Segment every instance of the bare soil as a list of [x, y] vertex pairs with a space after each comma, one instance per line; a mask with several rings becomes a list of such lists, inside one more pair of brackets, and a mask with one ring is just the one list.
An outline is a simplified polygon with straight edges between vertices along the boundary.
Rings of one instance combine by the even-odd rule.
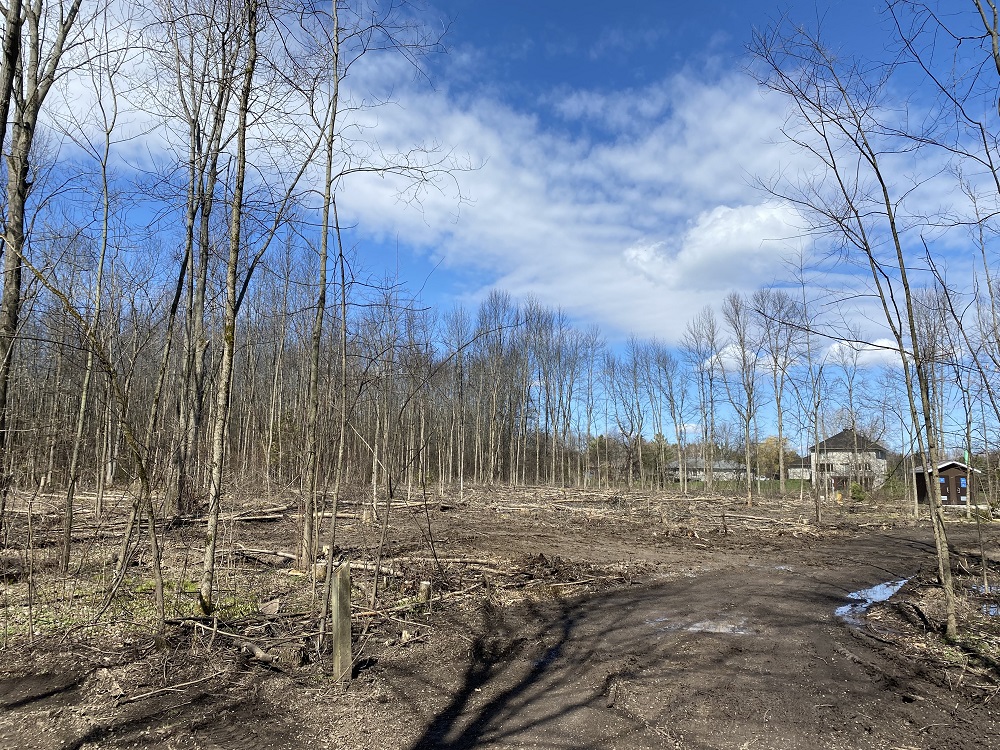
[[[314, 650], [313, 583], [271, 552], [294, 549], [294, 512], [272, 502], [244, 500], [228, 519], [227, 544], [236, 551], [223, 560], [220, 582], [225, 600], [217, 621], [197, 617], [185, 582], [192, 577], [201, 531], [196, 523], [163, 531], [173, 617], [164, 637], [147, 636], [148, 594], [119, 597], [110, 624], [88, 625], [84, 577], [100, 578], [115, 528], [82, 530], [79, 546], [86, 551], [75, 579], [60, 579], [48, 564], [44, 506], [34, 522], [36, 556], [13, 546], [4, 553], [6, 647], [0, 654], [0, 749], [91, 750], [98, 748], [286, 749], [317, 748], [720, 748], [1000, 748], [1000, 599], [981, 590], [982, 563], [975, 525], [959, 519], [949, 526], [960, 593], [962, 637], [949, 644], [937, 632], [942, 610], [931, 529], [873, 508], [832, 507], [820, 526], [807, 522], [811, 509], [793, 500], [763, 500], [750, 510], [733, 498], [684, 499], [660, 495], [479, 488], [442, 505], [394, 510], [388, 530], [384, 580], [359, 566], [355, 571], [355, 678], [346, 688], [330, 678], [328, 661]], [[360, 504], [339, 523], [337, 552], [370, 564], [381, 529], [364, 523]], [[1000, 583], [1000, 523], [983, 525], [990, 584]], [[847, 610], [852, 592], [906, 580], [888, 601]], [[29, 566], [33, 572], [32, 644], [22, 634]], [[432, 580], [436, 594], [429, 610], [414, 600], [421, 580]], [[76, 581], [73, 608], [62, 620], [54, 617], [71, 582]], [[249, 640], [278, 659], [266, 665], [241, 646]]]

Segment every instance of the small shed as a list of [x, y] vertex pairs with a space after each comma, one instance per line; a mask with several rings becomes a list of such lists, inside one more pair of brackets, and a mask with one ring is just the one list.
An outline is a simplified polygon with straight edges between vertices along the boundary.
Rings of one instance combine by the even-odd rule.
[[[969, 480], [971, 475], [972, 480], [973, 502], [977, 502], [976, 498], [982, 493], [981, 484], [977, 477], [981, 475], [980, 471], [958, 461], [948, 461], [938, 465], [940, 495], [942, 504], [952, 506], [960, 505], [964, 506], [969, 503]], [[918, 499], [923, 503], [928, 502], [928, 483], [926, 474], [922, 466], [915, 470], [915, 475]]]

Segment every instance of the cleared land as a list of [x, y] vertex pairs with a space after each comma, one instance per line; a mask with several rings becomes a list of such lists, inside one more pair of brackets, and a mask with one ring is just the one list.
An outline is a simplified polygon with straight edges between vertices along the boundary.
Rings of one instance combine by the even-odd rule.
[[[174, 616], [163, 638], [146, 636], [151, 603], [142, 559], [99, 626], [88, 626], [115, 541], [115, 525], [81, 525], [77, 574], [63, 579], [52, 570], [56, 529], [41, 498], [32, 511], [33, 553], [14, 547], [3, 552], [5, 648], [0, 676], [0, 748], [599, 748], [1000, 748], [1000, 597], [982, 592], [982, 568], [975, 524], [958, 520], [949, 528], [961, 595], [962, 639], [947, 645], [935, 631], [941, 609], [930, 528], [865, 507], [831, 507], [821, 527], [806, 522], [811, 509], [794, 501], [764, 500], [752, 509], [731, 498], [688, 499], [650, 494], [477, 488], [460, 501], [454, 497], [392, 510], [384, 551], [386, 569], [374, 591], [373, 558], [382, 534], [378, 523], [365, 524], [363, 506], [348, 507], [339, 525], [337, 548], [354, 561], [355, 679], [346, 690], [332, 681], [312, 645], [314, 585], [279, 554], [295, 548], [294, 502], [245, 501], [228, 516], [219, 621], [197, 619], [191, 580], [196, 577], [201, 530], [196, 523], [164, 530], [168, 600]], [[990, 584], [1000, 582], [1000, 524], [983, 525]], [[867, 607], [851, 594], [882, 583], [906, 581], [890, 600]], [[435, 587], [430, 611], [415, 600], [424, 579]], [[29, 620], [38, 634], [29, 648], [23, 638]], [[27, 532], [24, 512], [12, 538]]]

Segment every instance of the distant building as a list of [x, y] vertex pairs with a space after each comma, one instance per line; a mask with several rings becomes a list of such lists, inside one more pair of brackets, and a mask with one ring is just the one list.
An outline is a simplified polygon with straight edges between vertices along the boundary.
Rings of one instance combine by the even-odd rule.
[[811, 459], [808, 457], [797, 459], [786, 464], [786, 470], [789, 479], [811, 480]]
[[[964, 506], [969, 504], [969, 490], [970, 466], [957, 461], [948, 461], [938, 465], [940, 493], [942, 504], [951, 506], [958, 505]], [[923, 503], [928, 503], [928, 486], [927, 477], [923, 467], [919, 467], [914, 471], [916, 483], [918, 500]], [[973, 497], [973, 504], [977, 503], [976, 497], [981, 495], [982, 491], [978, 477], [981, 473], [978, 469], [971, 469]]]
[[[746, 474], [744, 465], [735, 461], [722, 460], [711, 463], [713, 481], [730, 481], [744, 478]], [[688, 459], [685, 464], [687, 481], [706, 481], [706, 462], [700, 459]], [[680, 481], [680, 463], [676, 460], [667, 464], [667, 474], [676, 481]]]
[[809, 447], [809, 456], [791, 463], [788, 468], [789, 478], [807, 480], [811, 482], [820, 481], [830, 482], [834, 490], [847, 491], [852, 483], [856, 482], [866, 489], [877, 488], [884, 483], [888, 474], [887, 449], [866, 437], [849, 429], [840, 432], [817, 445]]

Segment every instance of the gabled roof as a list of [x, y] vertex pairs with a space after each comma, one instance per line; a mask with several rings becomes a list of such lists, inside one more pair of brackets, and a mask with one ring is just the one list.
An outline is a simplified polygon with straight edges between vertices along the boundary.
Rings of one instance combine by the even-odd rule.
[[[857, 450], [862, 452], [879, 451], [887, 451], [884, 447], [864, 436], [855, 432], [854, 430], [846, 429], [819, 443], [818, 448], [819, 452], [844, 451], [854, 452], [855, 448], [855, 437], [857, 442]], [[815, 451], [818, 446], [809, 446], [810, 453]]]
[[[938, 465], [938, 472], [940, 472], [951, 467], [955, 467], [967, 472], [971, 469], [967, 464], [953, 460], [943, 462]], [[920, 474], [925, 472], [923, 466], [915, 468], [914, 473], [916, 474]], [[972, 473], [980, 474], [982, 473], [979, 469], [971, 468]]]

